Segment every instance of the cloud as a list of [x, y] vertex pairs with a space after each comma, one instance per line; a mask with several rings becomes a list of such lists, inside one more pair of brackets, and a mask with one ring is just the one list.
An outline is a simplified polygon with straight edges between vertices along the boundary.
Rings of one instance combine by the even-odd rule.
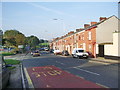
[[55, 13], [61, 15], [65, 15], [65, 13], [60, 11], [49, 8], [44, 6], [32, 3], [27, 3], [33, 6], [41, 9], [47, 11]]
[[37, 8], [39, 8], [46, 11], [54, 13], [60, 15], [66, 15], [72, 17], [76, 17], [76, 16], [69, 14], [68, 14], [64, 12], [52, 9], [44, 6], [33, 3], [28, 3], [28, 4], [33, 6]]

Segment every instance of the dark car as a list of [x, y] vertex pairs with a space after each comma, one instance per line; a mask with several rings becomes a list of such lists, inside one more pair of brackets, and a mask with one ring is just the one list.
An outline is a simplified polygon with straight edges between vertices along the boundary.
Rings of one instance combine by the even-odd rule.
[[63, 56], [68, 56], [69, 54], [70, 53], [66, 50], [63, 50], [62, 53]]
[[49, 49], [50, 53], [54, 53], [54, 49], [50, 49], [50, 51]]
[[33, 57], [37, 56], [41, 56], [40, 55], [39, 51], [34, 51], [36, 52], [33, 52], [32, 56], [33, 54]]
[[[0, 82], [2, 82], [2, 84], [0, 85], [0, 89], [2, 88], [2, 89], [5, 88], [9, 84], [10, 74], [11, 73], [10, 70], [7, 67], [11, 67], [11, 65], [6, 65], [5, 61], [4, 61], [4, 58], [0, 56], [1, 60], [0, 60], [0, 67], [2, 67], [0, 71], [0, 78], [2, 79], [0, 80]], [[1, 78], [2, 77], [2, 78]]]

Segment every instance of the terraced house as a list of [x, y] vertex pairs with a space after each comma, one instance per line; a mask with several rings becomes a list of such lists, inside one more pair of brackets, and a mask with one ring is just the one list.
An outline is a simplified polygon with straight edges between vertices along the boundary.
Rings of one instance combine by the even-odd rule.
[[84, 24], [84, 28], [76, 29], [76, 32], [72, 31], [65, 35], [61, 37], [55, 38], [51, 43], [51, 48], [55, 49], [59, 49], [60, 51], [67, 50], [71, 54], [73, 49], [76, 48], [82, 48], [88, 52], [91, 53], [92, 56], [95, 57], [100, 56], [98, 57], [113, 58], [118, 58], [116, 59], [120, 58], [120, 43], [118, 42], [120, 37], [120, 31], [118, 27], [120, 25], [120, 21], [117, 17], [113, 15], [113, 16], [107, 18], [105, 17], [101, 17], [99, 18], [99, 22], [90, 22], [90, 24]]

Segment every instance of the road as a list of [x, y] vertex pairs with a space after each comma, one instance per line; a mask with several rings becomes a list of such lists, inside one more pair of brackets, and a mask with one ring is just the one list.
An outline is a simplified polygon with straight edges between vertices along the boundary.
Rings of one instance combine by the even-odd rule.
[[103, 63], [99, 63], [85, 59], [80, 59], [68, 57], [58, 55], [56, 56], [52, 54], [48, 54], [42, 53], [43, 54], [39, 57], [33, 57], [29, 54], [26, 56], [27, 58], [23, 60], [23, 67], [26, 68], [35, 67], [50, 66], [54, 66], [63, 70], [64, 71], [68, 72], [74, 75], [82, 78], [89, 81], [102, 85], [109, 88], [118, 88], [118, 64], [107, 64], [107, 65]]

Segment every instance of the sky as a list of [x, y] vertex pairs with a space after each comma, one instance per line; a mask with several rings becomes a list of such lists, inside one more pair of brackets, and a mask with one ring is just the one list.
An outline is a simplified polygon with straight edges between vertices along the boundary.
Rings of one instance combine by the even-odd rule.
[[2, 16], [1, 15], [0, 17], [2, 17], [2, 29], [5, 31], [6, 30], [14, 29], [19, 31], [25, 34], [25, 36], [35, 35], [36, 36], [40, 39], [45, 39], [50, 40], [50, 39], [62, 36], [71, 31], [75, 31], [76, 29], [83, 28], [84, 24], [88, 24], [92, 21], [98, 22], [99, 21], [99, 17], [109, 17], [113, 15], [118, 16], [118, 3], [116, 2], [2, 2]]

